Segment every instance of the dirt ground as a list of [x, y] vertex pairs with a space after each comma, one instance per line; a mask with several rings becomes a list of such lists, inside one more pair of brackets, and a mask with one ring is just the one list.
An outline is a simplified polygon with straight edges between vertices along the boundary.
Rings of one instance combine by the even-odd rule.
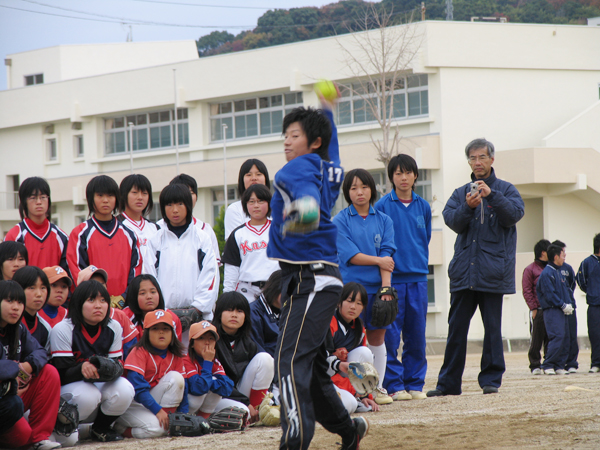
[[[365, 414], [370, 423], [369, 435], [361, 442], [361, 450], [402, 449], [456, 450], [481, 449], [538, 449], [555, 450], [600, 448], [600, 374], [588, 374], [590, 357], [589, 351], [581, 351], [579, 358], [581, 366], [579, 373], [566, 376], [531, 376], [526, 353], [505, 353], [507, 368], [499, 394], [483, 396], [477, 382], [480, 354], [469, 354], [463, 381], [463, 395], [395, 403], [382, 407], [382, 412]], [[126, 440], [120, 443], [94, 444], [88, 441], [80, 446], [86, 449], [137, 450], [153, 449], [170, 450], [198, 448], [216, 450], [249, 449], [278, 449], [280, 430], [276, 428], [255, 427], [246, 432], [206, 436], [198, 438], [166, 438], [150, 440]], [[330, 434], [318, 425], [310, 449], [327, 449], [338, 448], [339, 437]], [[443, 356], [428, 356], [429, 366], [424, 390], [434, 389]], [[576, 386], [584, 390], [564, 391], [567, 386]]]

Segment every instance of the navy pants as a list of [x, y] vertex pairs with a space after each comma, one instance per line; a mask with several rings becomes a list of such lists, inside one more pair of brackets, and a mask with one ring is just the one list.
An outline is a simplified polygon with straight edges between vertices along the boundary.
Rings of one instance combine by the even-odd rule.
[[588, 333], [591, 346], [591, 367], [600, 367], [600, 305], [588, 305], [587, 314], [587, 319]]
[[569, 326], [567, 317], [560, 308], [549, 308], [544, 310], [544, 319], [549, 340], [548, 345], [548, 349], [546, 356], [542, 365], [542, 369], [564, 369], [565, 367], [569, 352]]
[[546, 333], [542, 309], [537, 309], [536, 316], [535, 318], [531, 320], [531, 340], [528, 355], [530, 363], [529, 367], [532, 371], [537, 368], [541, 368], [541, 362], [542, 360], [541, 351], [543, 347], [544, 357], [547, 351], [548, 338]]
[[478, 306], [479, 307], [484, 327], [484, 334], [483, 349], [481, 361], [481, 370], [478, 377], [480, 387], [489, 386], [500, 387], [505, 367], [502, 339], [501, 326], [503, 295], [478, 291], [462, 290], [451, 294], [451, 306], [449, 314], [449, 330], [443, 364], [438, 377], [437, 389], [449, 395], [456, 395], [461, 394], [462, 377], [465, 365], [467, 348], [467, 339], [470, 322]]
[[342, 290], [341, 276], [337, 267], [327, 265], [321, 270], [313, 272], [308, 265], [297, 265], [280, 263], [282, 270], [282, 306], [279, 324], [280, 329], [275, 356], [276, 373], [279, 383], [282, 413], [281, 418], [282, 436], [279, 449], [307, 449], [314, 434], [316, 420], [327, 430], [346, 439], [351, 439], [354, 432], [352, 420], [342, 403], [327, 372], [325, 339]]
[[[427, 293], [427, 282], [422, 282], [391, 284], [398, 292], [398, 315], [385, 334], [385, 342], [387, 354], [387, 363], [383, 386], [390, 393], [406, 390], [422, 391], [424, 384], [427, 368], [425, 331], [428, 302]], [[397, 358], [401, 337], [403, 341], [402, 357], [401, 361]]]
[[9, 430], [23, 417], [24, 411], [24, 406], [20, 397], [14, 394], [8, 394], [0, 399], [0, 436]]
[[565, 369], [575, 368], [576, 370], [579, 366], [578, 361], [579, 348], [577, 338], [577, 318], [576, 314], [577, 310], [574, 309], [573, 313], [567, 316], [568, 325], [569, 329], [569, 350], [567, 359]]

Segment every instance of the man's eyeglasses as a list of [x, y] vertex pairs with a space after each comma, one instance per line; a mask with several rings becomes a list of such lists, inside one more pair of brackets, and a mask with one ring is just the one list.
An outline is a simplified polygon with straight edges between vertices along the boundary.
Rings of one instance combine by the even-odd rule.
[[480, 161], [482, 162], [486, 161], [491, 158], [490, 157], [486, 155], [483, 155], [479, 156], [470, 156], [469, 158], [469, 162], [473, 163], [474, 162]]

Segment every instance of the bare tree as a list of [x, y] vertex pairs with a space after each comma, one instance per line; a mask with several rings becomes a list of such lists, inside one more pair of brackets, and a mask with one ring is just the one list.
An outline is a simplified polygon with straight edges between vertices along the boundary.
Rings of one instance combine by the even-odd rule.
[[[351, 34], [338, 37], [338, 43], [344, 55], [344, 60], [355, 79], [350, 86], [342, 86], [342, 90], [349, 89], [353, 95], [363, 100], [365, 113], [378, 122], [382, 132], [381, 139], [370, 134], [371, 140], [378, 153], [377, 160], [383, 163], [387, 175], [387, 168], [392, 157], [398, 154], [405, 138], [401, 137], [398, 126], [392, 127], [395, 121], [394, 110], [394, 91], [402, 87], [409, 68], [416, 57], [422, 42], [421, 30], [413, 21], [414, 11], [407, 14], [394, 14], [393, 10], [378, 9], [376, 3], [369, 3], [360, 19], [352, 25]], [[389, 191], [390, 185], [386, 175], [386, 191]]]

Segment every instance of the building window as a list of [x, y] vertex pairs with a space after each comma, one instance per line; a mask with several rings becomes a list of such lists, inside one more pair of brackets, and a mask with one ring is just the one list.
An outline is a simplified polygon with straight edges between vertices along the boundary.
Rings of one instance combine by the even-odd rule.
[[83, 158], [84, 156], [84, 150], [83, 135], [78, 135], [74, 136], [74, 148], [75, 158]]
[[35, 85], [39, 84], [43, 84], [43, 73], [41, 74], [29, 75], [24, 77], [25, 79], [25, 86]]
[[428, 304], [433, 305], [435, 304], [435, 293], [434, 272], [434, 268], [433, 264], [428, 266], [429, 272], [427, 276], [427, 286]]
[[[219, 188], [213, 188], [212, 191], [213, 218], [213, 224], [215, 223], [216, 219], [219, 215], [220, 211], [224, 204], [224, 191], [223, 186]], [[229, 205], [239, 200], [237, 185], [228, 186], [227, 200], [227, 204]]]
[[224, 137], [224, 129], [222, 125], [226, 125], [225, 136], [228, 140], [233, 139], [240, 139], [277, 134], [281, 134], [283, 117], [294, 108], [303, 105], [303, 92], [290, 92], [292, 93], [281, 94], [224, 102], [210, 105], [211, 142], [223, 141]]
[[[155, 112], [105, 119], [105, 155], [125, 153], [129, 151], [131, 146], [134, 152], [168, 148], [175, 147], [175, 121], [173, 115], [173, 109]], [[189, 131], [188, 112], [187, 108], [181, 108], [177, 110], [178, 142], [179, 146], [189, 146]], [[130, 140], [130, 127], [131, 123], [131, 143]]]
[[[375, 106], [382, 115], [382, 105], [374, 86], [370, 85], [365, 87], [360, 82], [346, 85], [339, 85], [341, 97], [336, 110], [338, 126], [363, 123], [376, 122], [376, 117], [373, 110]], [[396, 119], [404, 119], [410, 117], [428, 115], [428, 76], [424, 74], [401, 77], [396, 80], [395, 88], [392, 96], [387, 97], [387, 112], [390, 108], [393, 110], [392, 117]]]
[[54, 138], [52, 139], [47, 139], [46, 142], [46, 149], [47, 161], [57, 161], [57, 146], [56, 139]]

